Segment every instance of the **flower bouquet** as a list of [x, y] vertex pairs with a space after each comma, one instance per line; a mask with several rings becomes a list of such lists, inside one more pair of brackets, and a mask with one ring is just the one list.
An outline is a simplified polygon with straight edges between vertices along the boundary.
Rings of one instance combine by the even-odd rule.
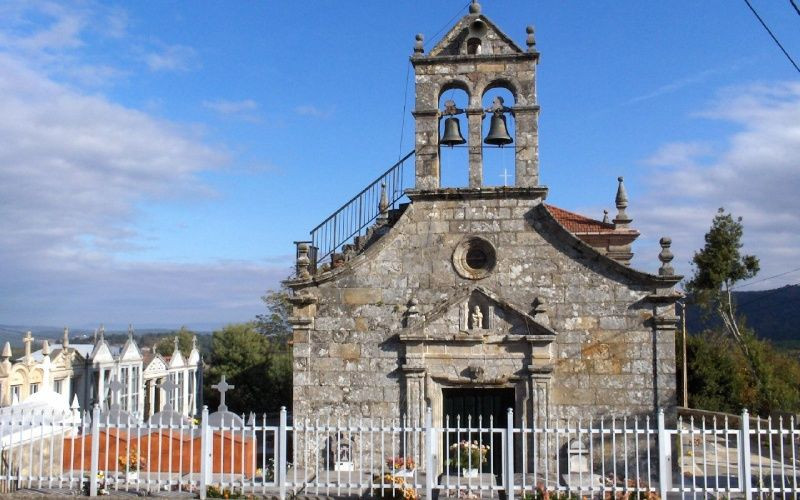
[[461, 470], [463, 476], [468, 477], [477, 477], [480, 468], [487, 460], [488, 453], [490, 448], [489, 446], [480, 444], [476, 441], [470, 442], [465, 440], [458, 443], [455, 443], [450, 446], [450, 452], [451, 458], [449, 464]]
[[119, 470], [125, 473], [127, 480], [134, 480], [138, 479], [138, 471], [146, 468], [147, 464], [146, 459], [141, 456], [135, 446], [129, 449], [127, 454], [121, 455], [118, 458]]
[[386, 467], [391, 470], [393, 475], [403, 477], [412, 477], [416, 467], [414, 459], [410, 457], [399, 456], [395, 457], [391, 457], [386, 460]]

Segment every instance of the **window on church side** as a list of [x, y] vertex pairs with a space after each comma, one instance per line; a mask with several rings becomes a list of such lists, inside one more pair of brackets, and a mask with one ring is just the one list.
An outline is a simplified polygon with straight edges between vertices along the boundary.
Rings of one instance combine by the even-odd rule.
[[129, 395], [130, 400], [129, 411], [134, 412], [138, 412], [139, 393], [141, 385], [139, 374], [139, 366], [133, 366], [129, 369], [131, 370]]
[[53, 387], [54, 391], [60, 394], [62, 394], [63, 384], [64, 379], [54, 380], [54, 385]]
[[128, 402], [128, 397], [130, 390], [129, 367], [120, 367], [120, 382], [122, 385], [122, 390], [120, 394], [120, 400], [119, 402], [121, 409], [127, 411], [129, 407]]
[[39, 384], [37, 383], [31, 383], [29, 389], [29, 394], [32, 395], [38, 392], [39, 388]]
[[18, 402], [20, 398], [21, 386], [19, 385], [12, 385], [10, 389], [11, 389], [11, 393], [12, 401], [13, 401], [15, 397]]
[[194, 400], [195, 396], [195, 373], [193, 369], [188, 372], [188, 388], [187, 393], [190, 399]]

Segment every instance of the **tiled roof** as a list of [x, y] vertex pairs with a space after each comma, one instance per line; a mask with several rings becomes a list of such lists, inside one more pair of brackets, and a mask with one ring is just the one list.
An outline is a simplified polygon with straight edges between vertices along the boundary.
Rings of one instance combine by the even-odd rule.
[[614, 224], [610, 223], [606, 223], [596, 220], [550, 205], [545, 204], [546, 207], [559, 223], [572, 233], [610, 233], [614, 232]]

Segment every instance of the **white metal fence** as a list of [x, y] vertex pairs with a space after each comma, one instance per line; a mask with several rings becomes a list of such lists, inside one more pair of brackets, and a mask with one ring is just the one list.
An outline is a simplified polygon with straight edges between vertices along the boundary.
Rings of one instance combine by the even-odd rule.
[[423, 422], [352, 419], [289, 419], [284, 409], [275, 421], [253, 415], [246, 419], [224, 411], [211, 414], [205, 408], [198, 422], [174, 414], [149, 422], [140, 422], [121, 412], [101, 413], [96, 407], [91, 416], [74, 411], [57, 413], [5, 412], [0, 417], [0, 487], [4, 493], [26, 488], [51, 489], [55, 493], [80, 490], [90, 495], [116, 491], [191, 491], [203, 498], [217, 494], [287, 497], [292, 495], [369, 496], [380, 498], [490, 497], [519, 498], [645, 498], [690, 497], [799, 498], [800, 490], [800, 432], [794, 420], [751, 419], [745, 411], [740, 418], [679, 418], [669, 423], [662, 412], [653, 419], [646, 416], [551, 422], [533, 426], [516, 426], [510, 409], [504, 422], [458, 417], [433, 426], [430, 410]]

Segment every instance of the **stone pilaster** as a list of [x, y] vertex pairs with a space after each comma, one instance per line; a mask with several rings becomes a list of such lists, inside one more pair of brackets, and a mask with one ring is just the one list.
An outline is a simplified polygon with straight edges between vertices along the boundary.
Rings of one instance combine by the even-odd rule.
[[515, 128], [515, 185], [519, 187], [533, 187], [539, 184], [538, 162], [538, 116], [539, 110], [538, 106], [514, 106]]
[[424, 190], [437, 189], [440, 183], [439, 145], [438, 109], [429, 109], [427, 110], [418, 110], [413, 113], [416, 120], [415, 142], [416, 148], [415, 161], [416, 181], [415, 188]]
[[483, 179], [482, 146], [482, 132], [483, 110], [479, 108], [471, 108], [466, 111], [468, 124], [469, 167], [469, 188], [481, 188]]

